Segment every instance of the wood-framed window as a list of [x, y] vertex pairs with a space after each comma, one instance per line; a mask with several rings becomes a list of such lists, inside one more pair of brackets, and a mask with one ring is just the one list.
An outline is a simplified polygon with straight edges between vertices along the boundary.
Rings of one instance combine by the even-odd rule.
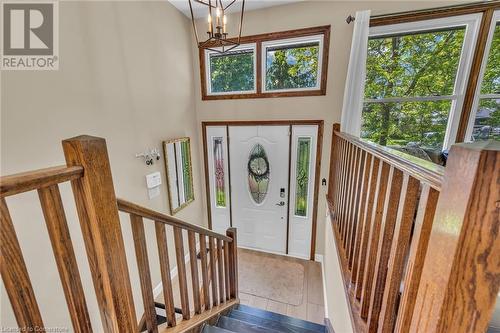
[[241, 46], [223, 55], [207, 49], [199, 49], [202, 100], [258, 98], [304, 96], [317, 96], [326, 94], [326, 90], [330, 32], [330, 26], [324, 26], [271, 33], [241, 37]]
[[438, 152], [448, 148], [455, 142], [455, 135], [465, 94], [465, 89], [473, 54], [473, 49], [477, 36], [482, 15], [476, 13], [451, 17], [371, 27], [369, 33], [366, 73], [364, 106], [361, 118], [361, 137], [385, 146], [402, 147], [418, 147], [430, 152], [434, 151]]
[[[500, 96], [497, 90], [486, 89], [482, 83], [485, 79], [489, 82], [499, 82], [498, 71], [494, 78], [495, 72], [488, 70], [487, 62], [492, 62], [491, 52], [496, 49], [491, 45], [498, 45], [498, 36], [495, 40], [496, 25], [499, 18], [498, 13], [500, 6], [500, 1], [487, 1], [484, 2], [407, 12], [376, 16], [370, 18], [370, 29], [381, 28], [385, 26], [413, 23], [419, 24], [427, 20], [451, 18], [460, 16], [477, 14], [481, 16], [478, 28], [473, 45], [470, 45], [472, 54], [469, 72], [465, 79], [461, 94], [461, 105], [457, 105], [452, 115], [454, 124], [450, 124], [446, 132], [445, 147], [449, 147], [452, 143], [477, 140], [483, 133], [478, 133], [480, 122], [477, 118], [479, 112], [482, 117], [485, 113], [478, 109], [482, 104], [489, 102], [489, 111], [496, 111], [500, 113], [499, 108]], [[498, 140], [498, 134], [500, 130], [492, 127], [487, 138]], [[496, 64], [499, 58], [494, 58]]]

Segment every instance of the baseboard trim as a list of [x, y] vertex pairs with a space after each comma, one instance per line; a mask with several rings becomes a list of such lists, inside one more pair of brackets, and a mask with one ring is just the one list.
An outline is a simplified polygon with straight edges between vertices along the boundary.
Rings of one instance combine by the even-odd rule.
[[326, 332], [329, 333], [335, 333], [335, 332], [333, 328], [332, 324], [329, 318], [325, 318], [324, 321], [324, 323], [326, 327]]
[[324, 260], [324, 256], [320, 254], [316, 254], [315, 257], [315, 261], [319, 262], [321, 264], [322, 284], [323, 291], [324, 307], [324, 316], [326, 320], [328, 317], [328, 307], [326, 293], [326, 281], [325, 277]]

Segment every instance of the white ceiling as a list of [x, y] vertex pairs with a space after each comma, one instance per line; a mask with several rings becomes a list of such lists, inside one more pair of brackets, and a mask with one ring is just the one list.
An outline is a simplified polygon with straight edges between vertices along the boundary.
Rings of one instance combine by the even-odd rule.
[[[248, 11], [265, 8], [276, 6], [297, 2], [303, 1], [305, 0], [245, 0], [245, 12]], [[190, 18], [191, 17], [188, 0], [168, 0], [169, 2], [185, 15]], [[201, 18], [206, 16], [208, 11], [207, 7], [192, 0], [193, 10], [194, 14], [196, 18]], [[241, 10], [241, 0], [237, 0], [230, 8], [229, 13], [238, 12]], [[230, 0], [222, 0], [223, 4], [229, 3]]]

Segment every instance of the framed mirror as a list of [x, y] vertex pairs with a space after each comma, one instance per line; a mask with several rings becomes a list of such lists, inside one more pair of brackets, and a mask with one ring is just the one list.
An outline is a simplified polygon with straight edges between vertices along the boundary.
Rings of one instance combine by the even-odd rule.
[[167, 180], [169, 203], [171, 214], [173, 215], [185, 207], [194, 200], [194, 194], [192, 174], [191, 154], [190, 145], [190, 138], [186, 137], [165, 141], [163, 143]]

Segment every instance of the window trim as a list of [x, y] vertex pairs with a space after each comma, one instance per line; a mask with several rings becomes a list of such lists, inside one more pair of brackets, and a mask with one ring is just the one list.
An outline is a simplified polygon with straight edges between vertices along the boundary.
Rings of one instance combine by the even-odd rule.
[[500, 94], [481, 94], [481, 89], [485, 73], [493, 39], [494, 33], [497, 25], [500, 20], [500, 9], [495, 11], [494, 10], [487, 35], [486, 42], [483, 55], [481, 61], [481, 65], [478, 78], [477, 83], [475, 90], [474, 99], [472, 104], [465, 134], [465, 136], [463, 139], [464, 142], [471, 142], [475, 120], [475, 114], [479, 105], [480, 99], [491, 99], [500, 98]]
[[[321, 79], [324, 41], [324, 35], [322, 34], [308, 36], [292, 38], [279, 40], [275, 41], [271, 41], [263, 42], [261, 48], [261, 59], [266, 60], [262, 62], [261, 71], [261, 77], [262, 93], [292, 92], [301, 91], [312, 91], [321, 89]], [[266, 87], [267, 58], [267, 49], [269, 48], [283, 46], [293, 46], [297, 45], [310, 43], [311, 42], [319, 42], [318, 63], [317, 79], [316, 86], [308, 88], [295, 88], [285, 89], [267, 90]]]
[[[331, 25], [322, 26], [300, 29], [246, 36], [241, 36], [241, 44], [250, 44], [254, 43], [256, 46], [256, 64], [255, 68], [256, 72], [256, 90], [253, 94], [248, 92], [242, 93], [235, 92], [225, 93], [209, 94], [209, 83], [207, 74], [207, 68], [209, 64], [207, 64], [206, 55], [207, 50], [203, 48], [199, 49], [201, 89], [202, 100], [244, 99], [255, 98], [287, 97], [304, 96], [315, 96], [326, 95], [327, 78]], [[319, 80], [319, 87], [313, 90], [309, 89], [272, 91], [263, 92], [263, 81], [262, 69], [263, 65], [262, 56], [262, 44], [269, 42], [279, 43], [284, 40], [314, 36], [323, 35], [323, 49], [320, 55], [322, 61], [320, 65], [321, 69]]]
[[[363, 99], [363, 103], [370, 102], [380, 103], [385, 101], [398, 102], [418, 102], [438, 100], [451, 100], [451, 105], [448, 122], [443, 143], [443, 150], [450, 148], [455, 143], [459, 126], [465, 98], [472, 65], [475, 56], [474, 51], [476, 47], [482, 17], [481, 13], [470, 14], [451, 16], [392, 24], [371, 26], [369, 32], [369, 38], [378, 37], [417, 32], [423, 32], [436, 29], [443, 29], [461, 26], [466, 26], [462, 49], [455, 79], [453, 94], [445, 96], [422, 96], [398, 97], [383, 99]], [[362, 114], [359, 120], [362, 123]]]
[[252, 50], [254, 56], [253, 63], [254, 88], [252, 90], [244, 91], [218, 92], [212, 92], [211, 81], [210, 76], [211, 72], [210, 59], [210, 55], [218, 53], [212, 50], [205, 50], [205, 56], [206, 70], [205, 75], [207, 91], [207, 95], [211, 96], [224, 95], [240, 94], [241, 95], [251, 95], [256, 93], [257, 89], [257, 47], [255, 43], [249, 43], [247, 44], [243, 44], [231, 50], [230, 52], [248, 50]]

